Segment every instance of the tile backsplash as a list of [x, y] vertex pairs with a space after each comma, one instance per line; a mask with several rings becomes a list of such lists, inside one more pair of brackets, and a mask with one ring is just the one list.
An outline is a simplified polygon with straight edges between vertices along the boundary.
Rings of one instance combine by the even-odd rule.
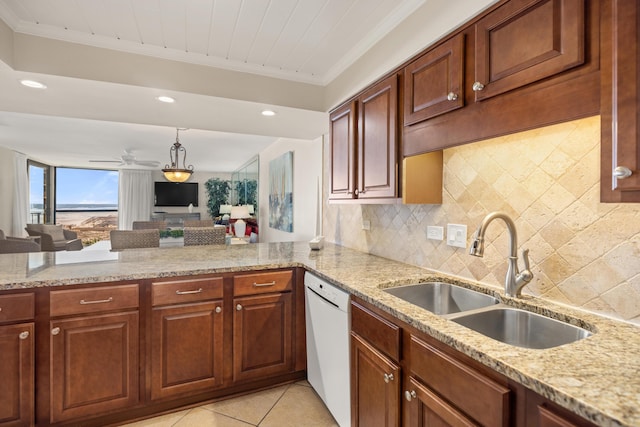
[[[444, 150], [444, 178], [443, 201], [442, 205], [384, 205], [324, 204], [323, 234], [328, 241], [388, 258], [462, 277], [502, 288], [507, 267], [508, 235], [503, 221], [495, 221], [487, 228], [485, 254], [482, 259], [468, 255], [468, 250], [446, 245], [446, 227], [447, 223], [466, 224], [468, 228], [467, 244], [486, 213], [499, 210], [509, 214], [517, 226], [519, 251], [528, 247], [534, 279], [522, 292], [640, 324], [640, 204], [604, 204], [599, 201], [600, 157], [600, 118], [596, 116]], [[426, 239], [427, 225], [444, 226], [445, 241]], [[370, 220], [370, 231], [362, 230], [362, 220]], [[325, 141], [325, 164], [328, 164], [328, 141]], [[325, 185], [329, 178], [325, 167]]]

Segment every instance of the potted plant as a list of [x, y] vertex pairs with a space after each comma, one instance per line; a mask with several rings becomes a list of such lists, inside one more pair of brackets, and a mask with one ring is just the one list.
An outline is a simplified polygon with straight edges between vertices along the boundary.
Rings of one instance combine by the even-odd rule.
[[211, 178], [205, 182], [205, 187], [207, 191], [208, 200], [207, 203], [207, 209], [210, 217], [214, 219], [220, 215], [219, 211], [220, 205], [227, 204], [229, 193], [231, 186], [229, 181], [218, 178]]

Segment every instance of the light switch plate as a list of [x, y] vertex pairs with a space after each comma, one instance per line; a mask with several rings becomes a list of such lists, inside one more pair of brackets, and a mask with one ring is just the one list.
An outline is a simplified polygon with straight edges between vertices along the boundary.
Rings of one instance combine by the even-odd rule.
[[466, 248], [467, 234], [467, 226], [462, 224], [447, 224], [447, 245], [453, 246], [455, 247]]
[[370, 225], [370, 220], [367, 220], [363, 219], [362, 222], [362, 230], [370, 230], [371, 224]]
[[444, 238], [444, 227], [438, 226], [427, 226], [427, 238], [429, 239], [438, 240], [442, 241]]

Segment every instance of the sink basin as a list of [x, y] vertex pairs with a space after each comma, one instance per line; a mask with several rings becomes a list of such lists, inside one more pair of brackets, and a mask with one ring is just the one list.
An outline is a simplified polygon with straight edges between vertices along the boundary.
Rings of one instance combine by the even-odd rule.
[[490, 306], [500, 302], [492, 296], [454, 285], [441, 282], [427, 282], [425, 283], [403, 286], [385, 289], [386, 292], [429, 311], [439, 315], [444, 315], [466, 311]]
[[523, 310], [503, 307], [498, 307], [487, 310], [459, 316], [451, 320], [486, 336], [510, 345], [531, 349], [543, 349], [555, 347], [577, 341], [590, 336], [591, 332], [579, 327]]

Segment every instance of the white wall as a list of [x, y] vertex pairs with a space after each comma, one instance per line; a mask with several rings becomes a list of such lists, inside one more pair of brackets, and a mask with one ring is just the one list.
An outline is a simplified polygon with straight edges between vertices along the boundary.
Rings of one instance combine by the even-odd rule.
[[14, 151], [1, 147], [0, 148], [0, 228], [7, 234], [11, 234], [13, 215], [13, 199], [14, 201], [13, 189], [15, 180], [14, 175]]
[[[317, 203], [317, 181], [322, 173], [322, 138], [312, 140], [285, 139], [281, 138], [260, 153], [259, 204], [259, 242], [306, 241], [312, 239], [315, 235]], [[286, 232], [269, 227], [269, 162], [288, 151], [293, 151], [293, 222], [293, 233]]]
[[[218, 178], [226, 180], [231, 180], [231, 173], [199, 171], [195, 171], [192, 175], [188, 182], [198, 182], [198, 206], [193, 209], [194, 213], [199, 212], [202, 219], [210, 219], [207, 208], [207, 204], [208, 198], [205, 186], [205, 182], [211, 178]], [[168, 206], [156, 207], [152, 208], [154, 212], [183, 213], [188, 212], [188, 207], [172, 207]], [[153, 181], [166, 181], [161, 171], [159, 170], [153, 172]]]

